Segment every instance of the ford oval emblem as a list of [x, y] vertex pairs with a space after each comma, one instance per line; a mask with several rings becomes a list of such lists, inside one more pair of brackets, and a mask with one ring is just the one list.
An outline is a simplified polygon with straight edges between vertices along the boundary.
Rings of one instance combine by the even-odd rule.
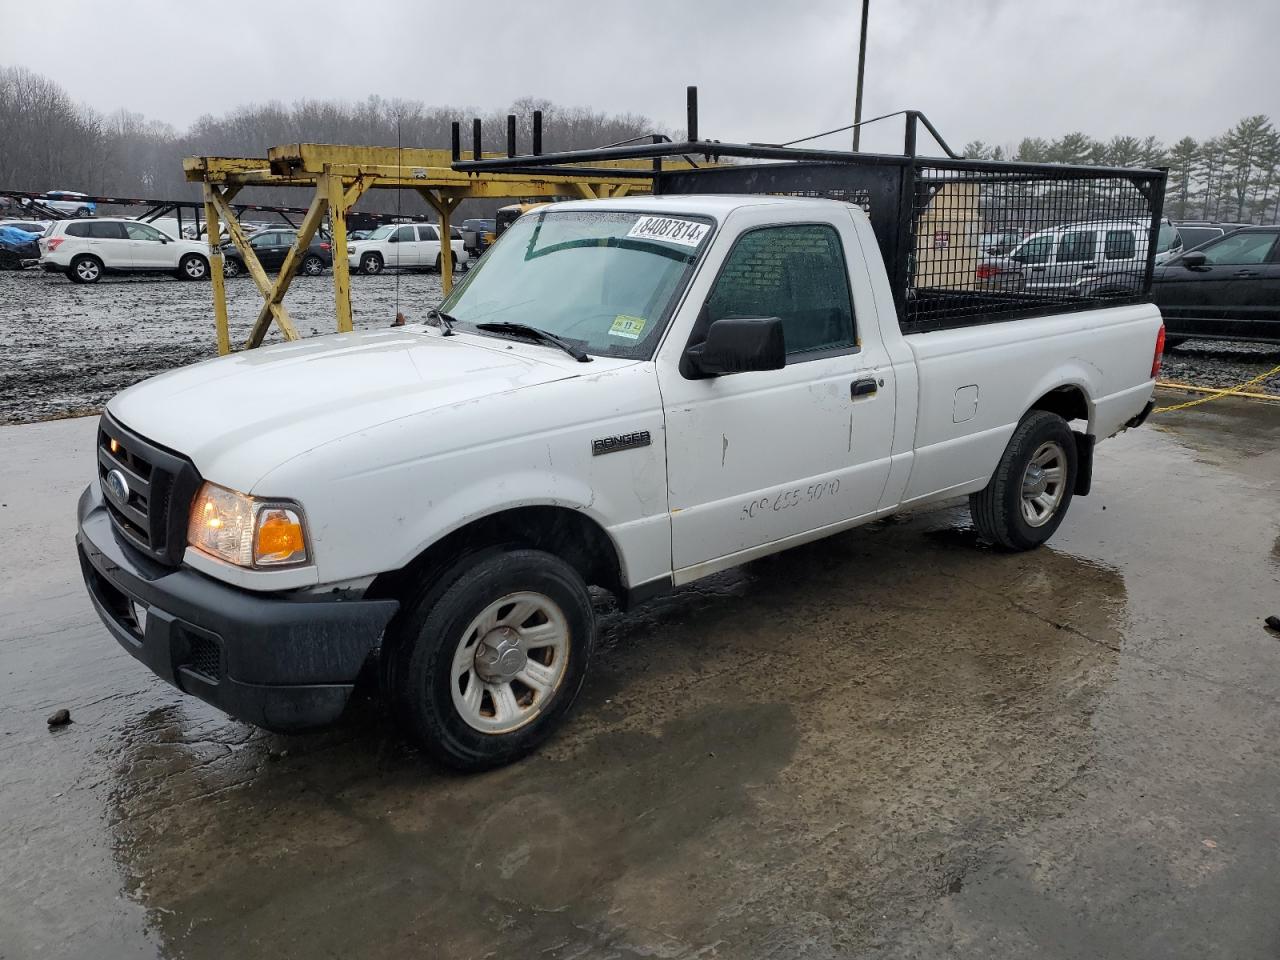
[[120, 502], [127, 503], [130, 495], [130, 489], [124, 473], [118, 469], [113, 469], [106, 474], [105, 485], [108, 491]]

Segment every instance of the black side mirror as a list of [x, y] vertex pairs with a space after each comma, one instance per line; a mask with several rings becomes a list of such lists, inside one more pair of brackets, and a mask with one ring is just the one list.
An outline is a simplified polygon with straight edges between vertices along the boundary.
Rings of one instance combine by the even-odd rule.
[[1186, 253], [1182, 256], [1180, 261], [1181, 265], [1188, 269], [1195, 270], [1204, 268], [1207, 264], [1207, 255], [1202, 251], [1193, 250]]
[[398, 243], [399, 241], [397, 236], [393, 235], [388, 238], [388, 243]]
[[710, 324], [705, 341], [688, 348], [687, 355], [694, 369], [703, 376], [717, 376], [736, 373], [782, 369], [786, 363], [786, 350], [782, 322], [779, 317], [737, 317], [720, 319]]

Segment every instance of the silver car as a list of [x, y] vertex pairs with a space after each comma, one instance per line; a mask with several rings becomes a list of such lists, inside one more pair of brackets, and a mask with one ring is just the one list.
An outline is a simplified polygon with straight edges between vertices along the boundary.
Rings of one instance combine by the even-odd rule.
[[[1017, 287], [1028, 292], [1066, 292], [1077, 288], [1082, 279], [1096, 272], [1122, 270], [1145, 265], [1149, 243], [1147, 222], [1124, 220], [1102, 220], [1090, 222], [1068, 223], [1035, 233], [1012, 249], [1006, 257], [992, 258], [978, 267], [978, 278], [989, 282], [997, 280], [1003, 288]], [[1155, 261], [1160, 264], [1181, 252], [1184, 245], [1175, 225], [1166, 220], [1160, 224]]]

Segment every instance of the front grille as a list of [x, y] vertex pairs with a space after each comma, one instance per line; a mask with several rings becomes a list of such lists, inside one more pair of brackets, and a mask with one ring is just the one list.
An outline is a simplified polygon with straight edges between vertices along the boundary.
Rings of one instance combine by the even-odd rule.
[[199, 675], [212, 682], [218, 682], [221, 670], [221, 650], [218, 641], [206, 637], [188, 634], [189, 652], [186, 662], [182, 664], [183, 668]]
[[200, 478], [190, 461], [133, 433], [105, 413], [100, 422], [97, 447], [98, 475], [105, 502], [116, 529], [128, 542], [164, 564], [177, 565], [185, 548], [187, 516], [191, 500], [199, 486]]

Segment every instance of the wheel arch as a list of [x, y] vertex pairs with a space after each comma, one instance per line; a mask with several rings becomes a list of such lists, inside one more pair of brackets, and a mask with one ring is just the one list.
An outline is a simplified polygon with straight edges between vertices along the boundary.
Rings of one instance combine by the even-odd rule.
[[518, 544], [544, 550], [568, 562], [588, 584], [601, 587], [622, 598], [626, 591], [621, 555], [613, 539], [599, 522], [581, 510], [554, 504], [530, 504], [501, 509], [470, 520], [446, 533], [424, 548], [404, 566], [377, 576], [365, 595], [372, 597], [400, 596], [466, 554], [502, 544]]
[[1079, 496], [1087, 496], [1091, 489], [1094, 443], [1094, 406], [1085, 387], [1077, 382], [1067, 382], [1045, 392], [1035, 401], [1027, 411], [1040, 410], [1056, 414], [1064, 419], [1069, 425], [1076, 420], [1085, 420], [1084, 430], [1071, 430], [1075, 439], [1077, 459], [1077, 471], [1074, 486], [1074, 493]]

